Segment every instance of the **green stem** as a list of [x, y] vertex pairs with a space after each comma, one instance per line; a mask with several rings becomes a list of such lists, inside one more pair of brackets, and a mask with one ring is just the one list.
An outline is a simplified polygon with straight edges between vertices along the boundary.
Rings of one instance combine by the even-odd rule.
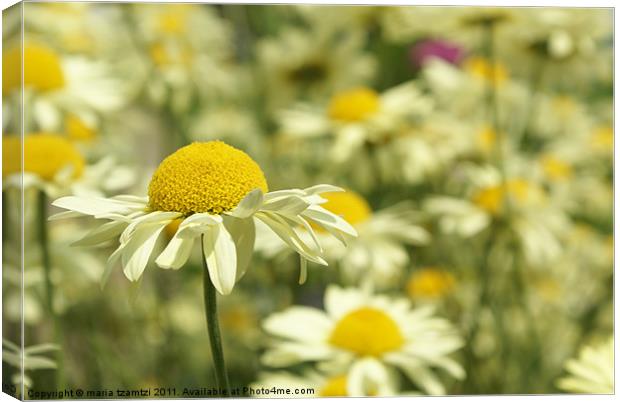
[[[55, 341], [58, 345], [62, 347], [62, 329], [59, 318], [54, 307], [54, 287], [51, 276], [52, 266], [51, 255], [49, 245], [49, 237], [47, 221], [47, 208], [49, 204], [48, 198], [44, 191], [40, 191], [38, 195], [38, 209], [39, 237], [41, 249], [41, 261], [43, 269], [45, 293], [45, 301], [49, 316], [52, 321]], [[62, 358], [62, 351], [57, 351], [56, 358], [57, 367], [55, 379], [55, 387], [64, 386], [63, 376], [64, 368]]]
[[[217, 386], [224, 397], [231, 397], [231, 389], [225, 365], [220, 331], [217, 313], [217, 297], [216, 290], [210, 279], [207, 263], [203, 256], [203, 284], [206, 320], [215, 372]], [[201, 241], [202, 252], [204, 256], [204, 242]]]

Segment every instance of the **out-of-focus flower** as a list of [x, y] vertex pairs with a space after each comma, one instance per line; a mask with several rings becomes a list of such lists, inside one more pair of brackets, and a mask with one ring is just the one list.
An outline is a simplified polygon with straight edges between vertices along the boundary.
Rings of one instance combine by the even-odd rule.
[[[113, 76], [108, 66], [100, 60], [90, 60], [82, 56], [63, 56], [47, 45], [26, 39], [23, 50], [24, 80], [24, 102], [27, 107], [25, 111], [25, 130], [59, 131], [62, 127], [66, 115], [71, 114], [77, 116], [86, 115], [92, 118], [94, 114], [116, 110], [124, 104], [128, 95], [120, 80]], [[11, 105], [19, 106], [21, 82], [22, 48], [18, 45], [12, 45], [3, 52], [3, 96], [8, 96]], [[15, 118], [18, 109], [9, 114]]]
[[464, 56], [464, 49], [457, 44], [445, 40], [437, 39], [427, 39], [419, 42], [412, 46], [409, 54], [412, 65], [417, 68], [424, 66], [429, 60], [436, 58], [443, 60], [451, 64], [459, 64]]
[[614, 340], [612, 335], [606, 341], [596, 345], [586, 345], [581, 349], [577, 358], [569, 360], [565, 366], [568, 375], [558, 381], [557, 386], [561, 389], [574, 393], [601, 394], [612, 394], [614, 391]]
[[[335, 397], [358, 396], [395, 396], [398, 392], [398, 385], [395, 381], [396, 377], [392, 375], [388, 375], [383, 367], [374, 360], [364, 360], [356, 366], [356, 373], [352, 375], [329, 375], [313, 370], [306, 370], [301, 376], [282, 371], [261, 373], [258, 381], [253, 384], [254, 388], [264, 388], [281, 387], [291, 389], [310, 389], [314, 390], [313, 397]], [[299, 394], [294, 397], [308, 397], [310, 394]]]
[[335, 92], [368, 82], [373, 77], [376, 67], [375, 59], [363, 50], [365, 37], [361, 31], [350, 31], [337, 35], [332, 32], [321, 30], [317, 31], [296, 29], [287, 29], [275, 38], [263, 39], [258, 45], [258, 54], [259, 68], [268, 90], [268, 94], [275, 94], [266, 100], [271, 108], [281, 107], [304, 98], [320, 100]]
[[[43, 190], [51, 197], [57, 197], [65, 194], [88, 195], [101, 195], [105, 191], [113, 191], [129, 186], [134, 180], [133, 174], [122, 166], [115, 166], [114, 157], [107, 157], [94, 164], [88, 164], [78, 147], [64, 136], [51, 133], [32, 133], [24, 136], [23, 140], [17, 135], [4, 135], [3, 140], [3, 170], [4, 188], [37, 188]], [[23, 172], [22, 169], [22, 145], [23, 147]]]
[[380, 378], [390, 376], [393, 368], [398, 368], [415, 384], [427, 394], [444, 394], [446, 390], [431, 368], [441, 368], [457, 379], [462, 379], [465, 375], [461, 366], [447, 355], [462, 347], [462, 340], [448, 321], [433, 316], [433, 308], [412, 309], [407, 299], [393, 299], [383, 296], [373, 295], [355, 288], [345, 289], [330, 285], [325, 294], [325, 311], [307, 307], [294, 306], [280, 313], [273, 314], [264, 321], [264, 329], [271, 335], [283, 338], [273, 340], [271, 346], [261, 359], [264, 364], [274, 367], [282, 367], [307, 361], [319, 362], [319, 369], [339, 373], [348, 372], [347, 384], [358, 384], [363, 381], [359, 365], [372, 364], [377, 372], [384, 371]]
[[3, 348], [2, 355], [2, 361], [15, 368], [20, 371], [13, 376], [12, 380], [15, 385], [24, 385], [28, 387], [32, 386], [32, 380], [29, 376], [25, 374], [21, 377], [21, 370], [29, 372], [35, 370], [52, 369], [56, 369], [57, 365], [55, 361], [44, 354], [56, 351], [59, 349], [58, 345], [48, 343], [29, 346], [23, 349], [7, 339], [3, 338], [2, 341]]
[[[138, 280], [145, 269], [158, 237], [165, 227], [179, 218], [184, 218], [176, 233], [156, 260], [158, 266], [168, 269], [179, 269], [186, 263], [197, 237], [202, 241], [204, 259], [208, 265], [210, 278], [218, 291], [224, 295], [231, 292], [237, 280], [242, 277], [250, 262], [255, 240], [255, 219], [259, 219], [301, 256], [302, 265], [301, 282], [306, 278], [306, 260], [326, 265], [320, 245], [309, 222], [316, 224], [345, 242], [345, 236], [357, 236], [355, 231], [346, 221], [319, 206], [326, 201], [318, 195], [323, 192], [340, 191], [336, 186], [320, 185], [305, 189], [282, 190], [268, 193], [267, 183], [260, 167], [245, 153], [218, 141], [203, 143], [194, 143], [178, 150], [163, 161], [152, 176], [147, 197], [123, 195], [110, 198], [66, 197], [56, 200], [53, 205], [70, 210], [55, 217], [60, 218], [86, 215], [112, 220], [91, 232], [75, 244], [82, 245], [95, 245], [112, 239], [120, 234], [120, 245], [110, 257], [103, 281], [105, 282], [116, 262], [121, 261], [127, 278], [132, 281]], [[308, 244], [301, 240], [296, 230], [306, 231], [312, 235], [312, 243]]]
[[432, 267], [427, 267], [414, 270], [407, 282], [406, 286], [406, 290], [409, 296], [415, 300], [433, 300], [440, 299], [454, 290], [455, 284], [455, 279], [453, 275], [447, 271], [440, 268]]
[[[358, 237], [349, 241], [346, 250], [327, 233], [321, 230], [315, 231], [325, 250], [325, 256], [328, 262], [334, 261], [338, 263], [345, 280], [350, 283], [370, 283], [379, 288], [393, 287], [402, 279], [404, 267], [409, 263], [409, 256], [406, 249], [407, 245], [421, 246], [429, 243], [430, 235], [424, 228], [415, 223], [419, 216], [409, 203], [402, 203], [383, 210], [374, 212], [366, 200], [355, 192], [348, 190], [344, 192], [324, 193], [323, 197], [328, 201], [322, 207], [346, 220], [356, 229]], [[268, 240], [258, 246], [263, 249], [268, 256], [285, 250], [286, 245], [280, 241]]]

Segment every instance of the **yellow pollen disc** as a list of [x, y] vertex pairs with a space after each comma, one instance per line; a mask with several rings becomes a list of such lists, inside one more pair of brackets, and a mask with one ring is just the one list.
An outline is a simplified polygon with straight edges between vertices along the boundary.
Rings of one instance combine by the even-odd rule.
[[378, 111], [380, 107], [380, 102], [378, 94], [374, 90], [367, 88], [356, 88], [339, 93], [333, 96], [328, 107], [328, 114], [330, 118], [348, 122], [356, 122], [365, 120], [370, 117]]
[[[26, 44], [24, 47], [23, 57], [24, 73], [24, 86], [33, 88], [40, 91], [48, 91], [63, 87], [65, 82], [59, 57], [50, 49], [44, 46], [35, 44]], [[21, 68], [22, 62], [21, 55], [22, 49], [18, 46], [5, 51], [3, 55], [3, 95], [7, 95], [13, 90], [21, 87]]]
[[407, 291], [410, 297], [415, 298], [438, 298], [444, 296], [454, 288], [455, 280], [453, 276], [450, 273], [438, 268], [428, 267], [416, 271], [412, 274], [407, 284]]
[[90, 141], [96, 138], [96, 131], [81, 120], [81, 119], [74, 115], [70, 114], [65, 119], [65, 130], [70, 139], [78, 141]]
[[541, 163], [543, 170], [547, 176], [551, 181], [558, 181], [568, 179], [572, 176], [573, 171], [571, 165], [566, 162], [552, 156], [546, 156], [542, 158]]
[[507, 79], [508, 73], [506, 69], [503, 65], [496, 63], [493, 65], [483, 58], [479, 57], [471, 57], [465, 63], [465, 69], [472, 75], [489, 82], [490, 83], [494, 83], [501, 84]]
[[162, 11], [158, 18], [158, 23], [156, 29], [163, 34], [172, 35], [180, 35], [186, 32], [187, 21], [190, 11], [189, 5], [180, 4], [178, 5], [170, 5]]
[[[36, 174], [43, 179], [48, 180], [52, 180], [59, 171], [70, 166], [73, 170], [73, 177], [77, 178], [81, 176], [84, 166], [84, 159], [72, 143], [62, 136], [53, 134], [41, 133], [26, 135], [24, 139], [24, 171]], [[20, 138], [16, 136], [5, 136], [3, 139], [3, 177], [9, 174], [21, 172], [21, 147]]]
[[489, 152], [493, 150], [495, 146], [497, 137], [495, 130], [490, 127], [485, 127], [478, 133], [477, 138], [479, 146], [484, 152]]
[[348, 350], [360, 356], [371, 356], [378, 357], [388, 352], [399, 349], [403, 345], [405, 341], [398, 326], [394, 320], [383, 312], [377, 309], [369, 307], [364, 307], [349, 313], [339, 320], [329, 338], [329, 343], [337, 347]]
[[366, 200], [358, 194], [352, 191], [348, 191], [342, 192], [333, 192], [321, 194], [321, 197], [327, 199], [327, 202], [320, 205], [324, 208], [335, 214], [340, 216], [350, 224], [355, 225], [365, 221], [372, 215], [372, 210]]
[[319, 395], [323, 397], [343, 397], [348, 395], [347, 390], [347, 377], [343, 375], [331, 378], [329, 378], [320, 390]]
[[607, 151], [613, 149], [613, 127], [598, 127], [594, 132], [592, 138], [592, 145], [594, 148]]
[[510, 197], [510, 200], [518, 205], [523, 205], [539, 191], [535, 186], [523, 179], [510, 179], [506, 184], [506, 188], [502, 185], [493, 186], [482, 189], [475, 194], [472, 199], [475, 204], [493, 214], [498, 214], [502, 212], [505, 197]]
[[211, 141], [207, 142], [196, 142], [184, 147], [167, 157], [159, 166], [153, 175], [148, 190], [150, 207], [154, 210], [179, 212], [186, 215], [207, 212], [213, 214], [218, 214], [231, 210], [251, 191], [258, 188], [265, 192], [269, 191], [262, 169], [245, 153], [220, 141]]

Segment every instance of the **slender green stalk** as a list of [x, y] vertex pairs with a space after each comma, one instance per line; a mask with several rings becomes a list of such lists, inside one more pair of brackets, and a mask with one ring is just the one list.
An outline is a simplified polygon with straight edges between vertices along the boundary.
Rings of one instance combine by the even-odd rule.
[[[43, 269], [44, 282], [45, 292], [44, 297], [49, 316], [53, 324], [53, 328], [55, 341], [62, 348], [62, 329], [59, 317], [56, 312], [53, 304], [55, 291], [51, 276], [52, 264], [49, 243], [49, 237], [47, 221], [47, 208], [49, 204], [48, 198], [44, 191], [40, 191], [38, 195], [38, 224], [39, 238], [41, 250], [41, 261]], [[54, 384], [56, 388], [64, 385], [64, 368], [61, 349], [59, 350], [56, 359], [57, 367]]]
[[[225, 392], [224, 397], [231, 397], [231, 389], [225, 365], [220, 331], [217, 313], [217, 297], [216, 290], [210, 279], [206, 260], [203, 258], [203, 285], [207, 330], [208, 330], [213, 362], [215, 370], [216, 382], [220, 392]], [[201, 242], [202, 251], [204, 256], [204, 242]]]

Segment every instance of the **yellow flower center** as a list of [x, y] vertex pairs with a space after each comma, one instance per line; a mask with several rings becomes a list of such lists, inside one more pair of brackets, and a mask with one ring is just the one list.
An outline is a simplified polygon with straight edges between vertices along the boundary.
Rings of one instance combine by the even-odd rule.
[[452, 290], [455, 284], [455, 279], [450, 273], [438, 268], [429, 267], [415, 271], [411, 276], [407, 284], [407, 291], [410, 297], [415, 298], [438, 298], [443, 296]]
[[85, 123], [78, 117], [74, 115], [70, 114], [65, 118], [65, 130], [70, 139], [80, 141], [89, 141], [93, 140], [96, 136], [96, 131]]
[[210, 141], [208, 142], [195, 142], [178, 150], [166, 158], [159, 166], [153, 175], [148, 188], [149, 201], [151, 209], [162, 211], [173, 211], [187, 214], [207, 212], [213, 214], [218, 214], [231, 210], [251, 191], [258, 188], [265, 192], [269, 191], [262, 169], [245, 153], [220, 141]]
[[510, 201], [522, 206], [534, 196], [538, 189], [524, 179], [510, 179], [506, 184], [506, 186], [500, 185], [484, 188], [473, 195], [473, 202], [490, 213], [496, 215], [502, 212], [504, 202], [504, 198], [509, 197]]
[[179, 4], [181, 5], [170, 5], [163, 10], [161, 15], [159, 15], [157, 29], [161, 33], [169, 35], [180, 35], [185, 33], [190, 9], [188, 5]]
[[552, 181], [558, 181], [568, 179], [572, 176], [573, 171], [571, 165], [564, 161], [552, 156], [546, 156], [542, 158], [541, 162], [543, 170], [547, 177]]
[[345, 91], [334, 95], [331, 100], [328, 107], [328, 114], [330, 118], [347, 122], [357, 122], [365, 120], [370, 117], [378, 111], [380, 107], [380, 102], [378, 94], [372, 89], [362, 87]]
[[480, 148], [483, 152], [491, 152], [495, 146], [497, 137], [497, 134], [493, 128], [489, 127], [484, 128], [478, 132], [477, 139], [478, 144]]
[[171, 65], [187, 65], [191, 64], [193, 56], [191, 50], [181, 45], [171, 46], [167, 46], [163, 43], [155, 43], [150, 48], [150, 54], [153, 61], [157, 66], [161, 67]]
[[604, 150], [605, 151], [613, 149], [613, 128], [608, 126], [609, 127], [600, 127], [595, 130], [592, 136], [592, 146], [596, 149]]
[[[59, 57], [50, 49], [44, 46], [35, 44], [25, 44], [23, 56], [24, 74], [24, 86], [33, 88], [40, 91], [48, 91], [63, 87], [65, 82]], [[21, 68], [22, 64], [21, 53], [21, 47], [17, 46], [6, 51], [3, 55], [3, 95], [7, 95], [12, 91], [21, 87]]]
[[335, 214], [340, 216], [352, 225], [356, 225], [365, 221], [371, 216], [372, 210], [366, 200], [358, 194], [348, 190], [344, 192], [333, 192], [320, 194], [320, 195], [328, 201], [320, 206]]
[[500, 84], [507, 80], [508, 74], [507, 70], [503, 65], [498, 63], [492, 64], [486, 59], [479, 57], [471, 57], [465, 63], [465, 69], [473, 76], [493, 84], [494, 83]]
[[[24, 141], [24, 171], [36, 174], [43, 179], [48, 180], [52, 180], [60, 170], [70, 166], [73, 170], [73, 177], [77, 178], [81, 176], [85, 162], [81, 155], [71, 142], [64, 137], [59, 135], [43, 133], [25, 135]], [[20, 138], [16, 136], [5, 136], [3, 139], [3, 177], [21, 171], [21, 147]]]
[[394, 320], [383, 312], [377, 309], [369, 307], [364, 307], [349, 313], [339, 320], [332, 332], [329, 338], [329, 343], [337, 347], [348, 350], [360, 356], [371, 356], [378, 357], [391, 351], [399, 349], [405, 341], [398, 326]]
[[348, 395], [347, 390], [347, 378], [345, 375], [329, 378], [320, 390], [319, 395], [322, 397], [343, 397]]

